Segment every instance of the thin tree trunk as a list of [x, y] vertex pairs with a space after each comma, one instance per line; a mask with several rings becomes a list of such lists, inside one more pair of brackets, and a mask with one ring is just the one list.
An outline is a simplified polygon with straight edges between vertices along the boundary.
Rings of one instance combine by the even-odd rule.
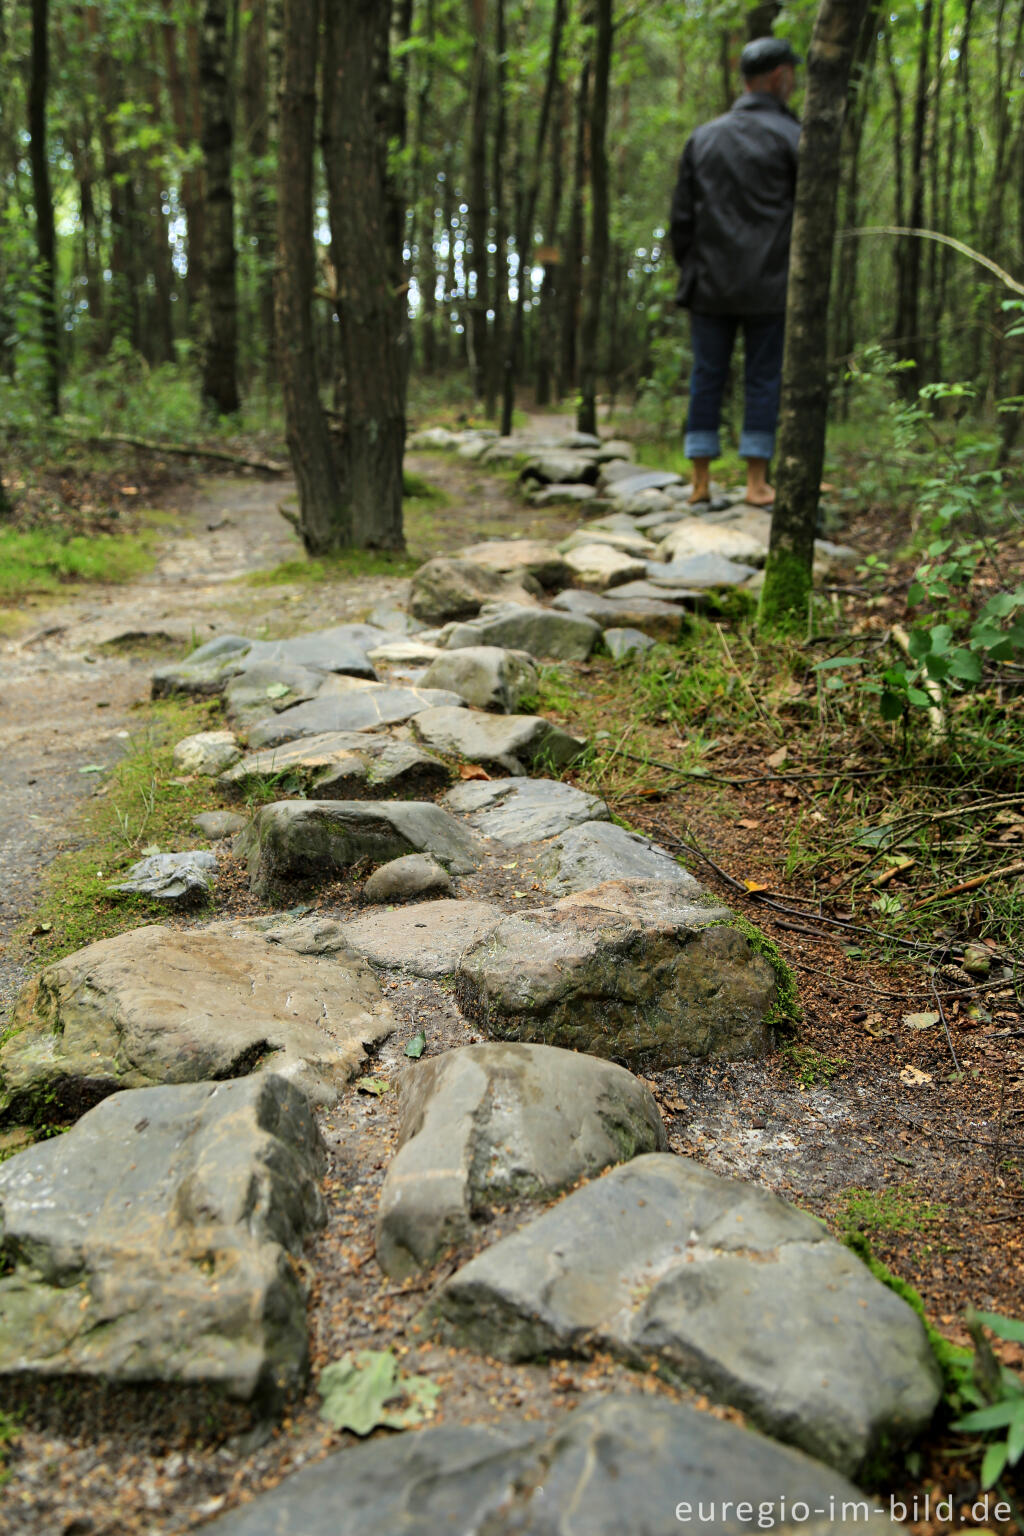
[[[496, 53], [495, 76], [495, 121], [491, 180], [495, 212], [494, 248], [493, 321], [487, 383], [486, 415], [492, 419], [497, 415], [497, 404], [501, 386], [501, 372], [505, 351], [505, 318], [509, 289], [508, 234], [505, 205], [505, 187], [504, 168], [507, 149], [507, 49], [505, 0], [495, 0], [495, 43]], [[519, 283], [523, 278], [523, 253], [517, 250], [519, 261]]]
[[271, 85], [269, 66], [267, 0], [255, 0], [246, 32], [242, 95], [244, 106], [245, 140], [249, 166], [248, 189], [248, 220], [255, 246], [256, 269], [255, 292], [258, 344], [261, 349], [268, 383], [272, 382], [276, 374], [273, 278], [275, 244], [273, 183], [266, 170], [270, 149]]
[[534, 152], [516, 235], [516, 247], [518, 258], [518, 279], [509, 348], [506, 352], [501, 427], [502, 435], [511, 434], [517, 366], [522, 337], [523, 317], [527, 286], [530, 280], [533, 232], [548, 126], [560, 64], [561, 46], [566, 14], [566, 0], [555, 0], [545, 87], [538, 122]]
[[489, 67], [486, 30], [487, 0], [473, 0], [472, 15], [475, 36], [471, 88], [469, 161], [469, 200], [468, 215], [469, 237], [466, 265], [471, 287], [466, 302], [466, 340], [474, 399], [483, 400], [488, 366], [488, 253], [489, 197], [487, 183], [487, 134]]
[[598, 339], [608, 261], [609, 233], [607, 131], [608, 101], [613, 36], [612, 0], [595, 0], [596, 38], [593, 94], [590, 119], [591, 190], [591, 235], [584, 301], [584, 316], [581, 328], [580, 405], [576, 416], [579, 431], [593, 433], [597, 431], [596, 401], [598, 373]]
[[546, 243], [542, 262], [544, 275], [541, 291], [536, 373], [535, 399], [538, 406], [547, 406], [551, 401], [553, 394], [559, 399], [562, 391], [558, 367], [557, 325], [559, 302], [559, 276], [561, 268], [561, 253], [558, 249], [563, 185], [563, 153], [565, 134], [566, 91], [560, 77], [556, 89], [549, 166], [549, 200], [545, 234]]
[[434, 242], [435, 238], [437, 178], [432, 165], [428, 167], [424, 149], [433, 74], [433, 59], [435, 0], [426, 0], [420, 37], [425, 45], [421, 50], [413, 123], [411, 200], [413, 223], [410, 240], [412, 258], [419, 295], [418, 350], [420, 365], [424, 373], [432, 373], [435, 365], [434, 329], [436, 322], [436, 299], [437, 267]]
[[587, 171], [587, 146], [591, 69], [591, 56], [588, 48], [582, 61], [577, 86], [575, 108], [573, 175], [565, 251], [561, 340], [561, 366], [560, 373], [563, 390], [571, 390], [577, 380], [577, 348], [579, 321], [579, 306], [582, 282], [585, 183]]
[[32, 182], [38, 260], [37, 279], [40, 307], [42, 349], [45, 361], [44, 394], [47, 410], [53, 415], [60, 414], [60, 362], [56, 299], [56, 236], [47, 144], [47, 99], [49, 80], [48, 0], [32, 0], [32, 33], [28, 112]]
[[205, 0], [200, 47], [200, 68], [202, 115], [202, 145], [206, 187], [206, 246], [204, 256], [206, 303], [201, 391], [205, 404], [219, 415], [232, 415], [239, 409], [237, 287], [232, 174], [233, 137], [229, 61], [227, 0]]
[[[886, 17], [884, 28], [885, 61], [892, 100], [893, 208], [892, 220], [896, 227], [905, 227], [906, 222], [904, 160], [904, 101], [893, 51], [890, 24]], [[905, 241], [896, 239], [893, 246], [893, 257], [896, 286], [896, 302], [893, 329], [894, 343], [899, 346], [905, 304], [906, 270], [907, 254]]]
[[397, 192], [387, 173], [387, 133], [392, 107], [389, 73], [389, 13], [377, 0], [333, 0], [327, 11], [325, 32], [323, 153], [327, 177], [332, 257], [337, 276], [337, 308], [346, 391], [341, 445], [343, 491], [350, 507], [352, 541], [355, 546], [397, 550], [405, 547], [402, 525], [402, 467], [405, 432], [404, 284], [400, 280], [403, 254], [394, 234], [403, 224], [395, 209]]
[[[839, 245], [834, 338], [831, 354], [844, 380], [856, 343], [856, 328], [860, 243], [856, 230], [861, 223], [860, 156], [871, 93], [872, 73], [876, 52], [878, 21], [882, 0], [870, 0], [851, 73], [844, 127], [844, 157], [847, 168], [843, 205], [843, 238]], [[840, 400], [843, 419], [848, 417], [849, 384], [844, 382]]]
[[768, 559], [760, 609], [763, 622], [798, 623], [805, 617], [812, 578], [812, 563], [827, 418], [827, 335], [838, 174], [849, 73], [868, 0], [822, 0], [815, 21], [807, 67], [808, 76], [798, 174], [790, 265], [775, 502]]
[[[924, 223], [926, 176], [926, 138], [931, 32], [934, 0], [923, 0], [920, 12], [920, 28], [910, 164], [909, 226], [920, 229]], [[925, 381], [922, 342], [920, 332], [920, 303], [921, 241], [913, 239], [905, 242], [902, 291], [897, 323], [897, 344], [900, 357], [914, 365], [899, 376], [903, 392], [912, 399]]]
[[278, 110], [279, 130], [277, 192], [277, 260], [275, 276], [275, 306], [279, 366], [289, 449], [299, 491], [301, 536], [309, 554], [326, 553], [351, 544], [349, 508], [343, 502], [325, 415], [321, 406], [316, 367], [312, 312], [314, 280], [313, 216], [313, 169], [320, 6], [317, 0], [284, 0], [282, 16], [281, 84]]

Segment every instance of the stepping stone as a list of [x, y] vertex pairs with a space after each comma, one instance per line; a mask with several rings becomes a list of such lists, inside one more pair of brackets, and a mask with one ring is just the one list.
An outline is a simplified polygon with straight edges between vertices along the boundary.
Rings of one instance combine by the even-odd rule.
[[152, 674], [152, 696], [156, 698], [185, 693], [201, 696], [222, 692], [229, 681], [258, 667], [265, 669], [259, 676], [287, 679], [290, 671], [296, 668], [323, 673], [342, 673], [373, 680], [377, 676], [365, 653], [371, 645], [386, 638], [385, 632], [368, 625], [342, 625], [332, 629], [299, 636], [292, 640], [269, 642], [231, 635], [220, 636], [195, 650], [182, 662], [159, 668]]
[[[447, 1424], [383, 1438], [333, 1454], [209, 1525], [209, 1536], [273, 1536], [290, 1531], [306, 1536], [438, 1536], [442, 1532], [492, 1536], [668, 1536], [671, 1531], [699, 1529], [701, 1536], [734, 1536], [759, 1524], [780, 1536], [827, 1536], [841, 1531], [840, 1512], [868, 1536], [896, 1536], [904, 1529], [873, 1510], [878, 1503], [815, 1461], [747, 1430], [662, 1396], [603, 1395], [541, 1426], [525, 1421], [521, 1410], [480, 1425]], [[803, 1508], [837, 1512], [835, 1517], [802, 1518]]]
[[670, 514], [678, 504], [666, 492], [652, 489], [647, 489], [628, 495], [624, 495], [615, 498], [615, 504], [619, 506], [635, 520], [653, 513]]
[[368, 655], [375, 666], [415, 666], [426, 667], [442, 653], [437, 646], [425, 644], [416, 637], [409, 637], [404, 639], [392, 640], [374, 648]]
[[564, 767], [579, 757], [587, 745], [584, 739], [575, 737], [540, 717], [529, 715], [499, 716], [467, 709], [437, 708], [423, 711], [414, 718], [414, 729], [420, 741], [434, 750], [488, 767], [499, 767], [514, 775], [524, 774], [541, 760], [556, 768]]
[[570, 578], [565, 562], [554, 545], [532, 539], [494, 539], [475, 544], [461, 550], [458, 558], [481, 566], [504, 578], [510, 578], [521, 581], [524, 574], [531, 576], [547, 589], [557, 589], [567, 584]]
[[559, 483], [550, 485], [544, 485], [528, 494], [527, 499], [532, 507], [542, 509], [553, 506], [597, 502], [597, 493], [595, 488], [588, 484]]
[[620, 511], [616, 511], [591, 521], [578, 531], [582, 534], [591, 534], [597, 532], [622, 534], [634, 537], [637, 532], [636, 520]]
[[656, 510], [637, 516], [634, 520], [635, 526], [653, 540], [657, 540], [665, 535], [670, 527], [681, 521], [686, 514], [677, 510]]
[[374, 910], [341, 925], [341, 936], [349, 949], [363, 957], [377, 968], [401, 970], [420, 977], [435, 978], [453, 975], [464, 951], [492, 931], [505, 916], [501, 908], [488, 903], [464, 900], [437, 900], [390, 911]]
[[[600, 635], [600, 627], [584, 616], [551, 609], [529, 608], [508, 604], [486, 611], [472, 622], [454, 625], [445, 632], [445, 647], [451, 650], [473, 646], [490, 645], [525, 652], [536, 658], [560, 660], [586, 660]], [[568, 594], [562, 593], [555, 600], [556, 606]]]
[[367, 881], [363, 888], [363, 899], [378, 904], [410, 900], [428, 895], [454, 896], [454, 885], [447, 871], [430, 856], [422, 854], [410, 854], [381, 865]]
[[406, 445], [409, 452], [456, 448], [464, 441], [464, 435], [443, 427], [433, 427], [420, 430], [409, 437]]
[[247, 824], [247, 817], [235, 813], [222, 811], [199, 813], [193, 820], [193, 825], [203, 836], [216, 840], [235, 835], [243, 830]]
[[585, 483], [593, 485], [599, 476], [596, 462], [574, 451], [552, 449], [534, 456], [524, 467], [520, 475], [521, 482], [535, 480], [544, 483]]
[[443, 801], [451, 810], [462, 815], [477, 832], [513, 847], [553, 837], [573, 826], [607, 818], [609, 813], [605, 802], [556, 779], [517, 778], [508, 780], [458, 782], [445, 796]]
[[597, 591], [601, 591], [644, 576], [646, 569], [646, 561], [630, 556], [607, 544], [590, 544], [576, 547], [567, 553], [566, 561], [573, 572], [577, 585]]
[[848, 576], [862, 559], [860, 552], [849, 546], [836, 544], [825, 539], [815, 539], [814, 544], [814, 554], [813, 561], [815, 578], [820, 581], [836, 577]]
[[588, 453], [602, 449], [602, 440], [595, 434], [577, 430], [573, 430], [555, 439], [553, 444], [554, 448], [561, 450], [584, 451]]
[[457, 695], [474, 708], [508, 714], [516, 713], [522, 699], [535, 696], [539, 685], [538, 670], [528, 655], [493, 646], [478, 646], [441, 651], [422, 677], [422, 687], [447, 690]]
[[376, 732], [389, 725], [401, 724], [423, 711], [441, 706], [462, 707], [463, 699], [450, 691], [378, 684], [335, 692], [324, 690], [313, 700], [282, 712], [258, 723], [249, 731], [249, 746], [255, 750], [329, 733]]
[[[385, 600], [373, 608], [367, 616], [367, 623], [384, 631], [390, 637], [411, 636], [419, 631], [422, 627], [403, 607], [397, 606], [394, 600]], [[390, 643], [387, 638], [380, 642], [384, 644]]]
[[663, 564], [656, 561], [650, 562], [647, 567], [648, 580], [657, 586], [697, 589], [725, 586], [738, 586], [755, 574], [755, 567], [727, 559], [716, 553], [710, 552]]
[[767, 1018], [776, 995], [773, 968], [736, 926], [728, 909], [700, 903], [688, 889], [649, 880], [618, 880], [561, 900], [554, 907], [508, 916], [488, 938], [464, 954], [456, 976], [456, 995], [463, 1012], [496, 1036], [562, 1046], [632, 1065], [658, 1069], [704, 1058], [745, 1059], [763, 1056], [772, 1041]]
[[[646, 578], [632, 581], [614, 589], [606, 595], [618, 602], [649, 602], [691, 606], [704, 603], [701, 594], [694, 590], [669, 586], [661, 586]], [[655, 562], [648, 562], [647, 570], [653, 566]]]
[[410, 603], [411, 610], [416, 618], [428, 624], [440, 624], [446, 621], [473, 618], [486, 600], [498, 598], [528, 604], [532, 597], [520, 581], [515, 581], [472, 560], [438, 557], [421, 566], [412, 577]]
[[658, 640], [671, 642], [679, 639], [686, 630], [689, 621], [682, 607], [673, 602], [643, 598], [615, 596], [616, 588], [609, 594], [599, 594], [573, 590], [560, 593], [553, 601], [552, 611], [587, 620], [604, 630], [613, 627], [639, 627]]
[[[328, 674], [292, 663], [258, 663], [229, 680], [223, 690], [226, 711], [230, 719], [244, 729], [254, 721], [262, 719], [271, 713], [288, 709], [317, 697], [324, 685]], [[353, 682], [363, 680], [352, 678]]]
[[656, 546], [634, 530], [630, 532], [601, 528], [588, 525], [569, 536], [560, 547], [567, 559], [575, 551], [601, 544], [643, 563], [656, 555]]
[[681, 476], [671, 471], [645, 470], [633, 464], [612, 464], [603, 466], [600, 483], [617, 501], [648, 490], [659, 491], [682, 482]]
[[497, 433], [484, 430], [477, 432], [463, 434], [463, 439], [457, 447], [458, 457], [473, 462], [479, 460], [487, 449], [496, 439]]
[[410, 853], [429, 853], [454, 873], [467, 873], [477, 867], [484, 848], [476, 834], [431, 802], [279, 801], [260, 808], [236, 845], [236, 852], [247, 860], [252, 890], [263, 898], [282, 881], [313, 878], [334, 879], [364, 859], [380, 864]]
[[325, 1163], [319, 1132], [300, 1090], [280, 1076], [264, 1074], [252, 1079], [158, 1087], [116, 1093], [84, 1116], [71, 1130], [8, 1159], [0, 1169], [0, 1378], [96, 1378], [117, 1385], [207, 1386], [246, 1402], [259, 1395], [266, 1409], [303, 1384], [308, 1364], [306, 1297], [293, 1261], [302, 1259], [303, 1239], [325, 1221], [318, 1181]]
[[233, 733], [225, 730], [198, 733], [179, 741], [173, 749], [173, 763], [181, 773], [215, 777], [241, 757], [241, 749]]
[[627, 441], [623, 440], [610, 439], [602, 443], [601, 447], [594, 454], [595, 461], [602, 466], [618, 460], [629, 461], [633, 459], [634, 452], [633, 445]]
[[261, 780], [292, 779], [313, 799], [354, 799], [362, 795], [407, 794], [434, 790], [448, 783], [451, 775], [446, 763], [408, 742], [398, 741], [382, 733], [331, 732], [251, 753], [221, 775], [219, 783], [230, 788]]
[[471, 1235], [474, 1220], [496, 1205], [524, 1199], [548, 1200], [581, 1179], [644, 1152], [667, 1150], [667, 1139], [657, 1106], [649, 1089], [625, 1069], [593, 1057], [542, 1046], [484, 1044], [452, 1050], [411, 1067], [400, 1081], [399, 1151], [386, 1172], [376, 1224], [376, 1256], [383, 1271], [393, 1278], [402, 1279], [435, 1261], [446, 1247], [465, 1242]]
[[710, 524], [698, 518], [690, 517], [676, 524], [659, 546], [665, 562], [678, 562], [699, 555], [715, 555], [722, 559], [756, 566], [763, 565], [766, 558], [768, 545], [767, 536], [761, 538], [745, 528], [731, 523]]
[[560, 896], [587, 890], [608, 880], [637, 879], [667, 882], [682, 889], [693, 899], [702, 893], [704, 887], [667, 852], [653, 841], [603, 819], [574, 824], [549, 844], [538, 864], [538, 869], [547, 889]]
[[620, 660], [628, 656], [642, 654], [655, 646], [656, 642], [652, 637], [637, 629], [627, 627], [623, 628], [609, 628], [604, 631], [604, 642], [614, 660]]
[[218, 866], [217, 856], [210, 851], [187, 851], [151, 855], [134, 864], [127, 872], [126, 879], [110, 887], [113, 892], [138, 895], [176, 907], [182, 907], [207, 899], [214, 887]]
[[761, 1429], [852, 1475], [883, 1449], [909, 1442], [926, 1427], [941, 1396], [941, 1376], [919, 1316], [813, 1218], [760, 1187], [721, 1177], [687, 1158], [653, 1153], [611, 1171], [468, 1263], [442, 1289], [434, 1314], [446, 1338], [509, 1361], [609, 1351], [641, 1368], [656, 1362], [661, 1376], [742, 1410]]
[[34, 1113], [42, 1104], [74, 1113], [121, 1089], [275, 1072], [294, 1081], [314, 1104], [333, 1104], [342, 1086], [364, 1063], [366, 1050], [391, 1034], [395, 1022], [370, 969], [359, 959], [322, 960], [302, 958], [269, 945], [261, 936], [222, 923], [188, 931], [148, 925], [91, 945], [47, 967], [23, 989], [15, 1005], [10, 1033], [0, 1049], [0, 1121]]

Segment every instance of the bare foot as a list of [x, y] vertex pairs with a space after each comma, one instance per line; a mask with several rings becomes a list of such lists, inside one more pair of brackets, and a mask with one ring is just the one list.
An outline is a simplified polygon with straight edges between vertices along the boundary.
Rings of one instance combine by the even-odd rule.
[[695, 487], [686, 504], [689, 506], [695, 506], [707, 503], [710, 499], [710, 491], [706, 488], [703, 489]]
[[745, 502], [750, 505], [761, 507], [769, 507], [773, 505], [775, 500], [775, 493], [773, 488], [769, 487], [757, 490], [748, 490], [745, 494]]

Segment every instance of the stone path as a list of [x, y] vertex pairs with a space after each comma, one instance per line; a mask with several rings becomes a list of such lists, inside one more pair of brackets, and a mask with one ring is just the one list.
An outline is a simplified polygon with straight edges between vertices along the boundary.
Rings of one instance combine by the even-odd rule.
[[[553, 777], [587, 745], [520, 707], [540, 662], [586, 656], [608, 628], [663, 633], [725, 586], [750, 587], [766, 546], [751, 508], [692, 516], [676, 477], [631, 466], [627, 448], [574, 434], [547, 444], [465, 434], [444, 444], [481, 463], [521, 463], [524, 482], [570, 493], [592, 519], [559, 550], [524, 539], [469, 546], [456, 560], [433, 559], [410, 583], [405, 618], [391, 606], [276, 642], [230, 633], [153, 672], [153, 694], [222, 695], [230, 734], [181, 744], [180, 756], [229, 795], [254, 780], [295, 786], [245, 821], [232, 843], [267, 914], [254, 919], [143, 927], [52, 964], [24, 988], [0, 1054], [0, 1124], [57, 1102], [78, 1124], [0, 1165], [0, 1381], [92, 1377], [111, 1384], [199, 1385], [272, 1414], [307, 1371], [301, 1253], [322, 1218], [320, 1116], [361, 1073], [397, 1025], [389, 998], [398, 977], [427, 979], [489, 1040], [437, 1054], [423, 1032], [400, 1077], [398, 1148], [387, 1170], [372, 1240], [383, 1272], [431, 1292], [419, 1329], [497, 1359], [614, 1355], [748, 1416], [771, 1440], [663, 1398], [607, 1398], [551, 1424], [425, 1429], [337, 1456], [212, 1527], [237, 1534], [277, 1531], [670, 1531], [681, 1499], [775, 1500], [819, 1501], [816, 1530], [839, 1529], [833, 1501], [858, 1497], [843, 1480], [925, 1427], [939, 1397], [939, 1377], [919, 1318], [806, 1215], [766, 1192], [670, 1154], [657, 1105], [636, 1071], [697, 1060], [756, 1060], [771, 1047], [775, 975], [749, 932], [664, 850], [610, 823], [604, 804]], [[292, 911], [296, 897], [336, 879], [365, 881], [361, 914]], [[459, 1263], [510, 1201], [520, 1210], [520, 1228]], [[168, 910], [189, 894], [174, 868]], [[639, 581], [665, 597], [620, 592]]]

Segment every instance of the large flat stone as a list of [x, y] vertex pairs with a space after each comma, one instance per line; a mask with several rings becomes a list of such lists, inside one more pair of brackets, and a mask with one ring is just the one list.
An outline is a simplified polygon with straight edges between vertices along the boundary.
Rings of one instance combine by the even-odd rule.
[[710, 523], [698, 517], [690, 517], [676, 524], [660, 544], [661, 557], [667, 562], [678, 562], [702, 555], [714, 555], [732, 562], [754, 566], [763, 565], [767, 556], [769, 524], [732, 520], [728, 522]]
[[376, 1258], [386, 1273], [399, 1278], [433, 1262], [446, 1247], [468, 1240], [474, 1220], [497, 1204], [526, 1198], [549, 1199], [582, 1178], [643, 1152], [668, 1149], [658, 1108], [648, 1088], [623, 1068], [593, 1057], [542, 1046], [485, 1044], [449, 1051], [411, 1067], [400, 1080], [399, 1151], [387, 1171], [376, 1224]]
[[319, 1134], [303, 1095], [280, 1076], [118, 1092], [83, 1117], [73, 1129], [9, 1159], [0, 1169], [0, 1377], [100, 1378], [108, 1382], [212, 1387], [238, 1399], [278, 1399], [303, 1383], [308, 1361], [305, 1297], [290, 1256], [301, 1257], [303, 1238], [324, 1221], [318, 1182], [324, 1160]]
[[401, 724], [424, 710], [441, 706], [458, 707], [464, 702], [458, 695], [446, 690], [391, 686], [381, 684], [334, 691], [323, 691], [313, 700], [288, 709], [259, 722], [249, 731], [249, 746], [256, 750], [331, 732], [365, 732], [378, 731], [389, 725]]
[[[436, 624], [475, 616], [484, 602], [499, 597], [529, 603], [530, 597], [521, 580], [513, 581], [506, 575], [473, 560], [444, 557], [437, 557], [429, 561], [414, 574], [411, 584], [410, 608], [415, 617], [425, 623]], [[533, 580], [524, 572], [520, 572], [526, 580]]]
[[74, 1114], [121, 1089], [219, 1079], [268, 1070], [296, 1082], [314, 1104], [334, 1103], [344, 1082], [363, 1065], [367, 1049], [391, 1034], [395, 1023], [370, 967], [353, 957], [328, 960], [300, 957], [267, 943], [260, 935], [218, 924], [186, 931], [151, 925], [98, 942], [47, 967], [23, 989], [15, 1006], [9, 1035], [0, 1050], [0, 1119], [36, 1113], [44, 1103]]
[[598, 477], [598, 465], [583, 452], [551, 449], [535, 455], [524, 467], [520, 477], [522, 481], [535, 480], [546, 484], [579, 483], [594, 484]]
[[334, 1454], [209, 1526], [210, 1536], [480, 1536], [663, 1536], [699, 1529], [703, 1536], [734, 1536], [764, 1528], [783, 1536], [842, 1536], [854, 1523], [869, 1536], [895, 1536], [903, 1529], [873, 1511], [877, 1503], [810, 1458], [681, 1403], [637, 1394], [601, 1397], [543, 1427], [525, 1422], [520, 1411], [484, 1426], [447, 1424], [390, 1437]]
[[196, 733], [178, 742], [173, 749], [173, 762], [180, 773], [214, 777], [226, 769], [241, 756], [241, 749], [233, 733], [225, 730]]
[[262, 806], [238, 841], [237, 852], [247, 860], [253, 891], [265, 896], [281, 881], [315, 878], [334, 878], [364, 859], [379, 864], [410, 853], [431, 853], [452, 873], [467, 873], [477, 866], [484, 846], [475, 833], [431, 802], [283, 801]]
[[647, 567], [648, 580], [655, 585], [673, 588], [696, 589], [740, 585], [754, 575], [756, 568], [725, 558], [714, 551], [667, 563], [650, 562]]
[[585, 748], [585, 741], [571, 735], [540, 717], [529, 715], [494, 715], [467, 709], [438, 708], [425, 711], [415, 717], [414, 729], [418, 737], [427, 747], [487, 766], [498, 766], [517, 776], [541, 761], [560, 768], [576, 759]]
[[637, 627], [659, 640], [671, 641], [680, 638], [689, 621], [682, 607], [672, 602], [643, 598], [614, 596], [618, 588], [606, 594], [591, 593], [578, 590], [562, 591], [553, 601], [552, 610], [586, 620], [603, 630], [608, 628]]
[[762, 1056], [772, 1041], [767, 1018], [776, 994], [772, 967], [735, 926], [728, 909], [699, 902], [687, 890], [648, 880], [621, 880], [560, 900], [554, 907], [508, 916], [491, 935], [464, 954], [456, 976], [456, 996], [463, 1011], [493, 1035], [582, 1050], [633, 1066], [662, 1068], [704, 1058], [741, 1059]]
[[688, 1159], [656, 1154], [636, 1159], [570, 1195], [557, 1206], [468, 1263], [444, 1286], [434, 1313], [448, 1338], [511, 1361], [609, 1350], [641, 1366], [657, 1360], [660, 1374], [740, 1409], [759, 1427], [846, 1473], [856, 1473], [877, 1451], [912, 1440], [928, 1423], [941, 1394], [941, 1378], [919, 1316], [808, 1215], [761, 1188], [720, 1177]]
[[[532, 609], [514, 605], [504, 605], [483, 613], [473, 622], [454, 625], [446, 634], [445, 644], [448, 649], [488, 645], [523, 651], [536, 658], [583, 660], [590, 654], [600, 634], [600, 627], [586, 616], [540, 608]], [[560, 594], [556, 604], [568, 594]]]
[[504, 917], [503, 909], [489, 903], [467, 900], [441, 899], [392, 910], [371, 910], [340, 926], [340, 935], [348, 949], [362, 956], [376, 968], [402, 970], [420, 977], [434, 978], [453, 975], [464, 952], [493, 930]]
[[576, 825], [608, 818], [608, 809], [604, 801], [555, 779], [514, 778], [510, 780], [468, 781], [455, 784], [444, 798], [446, 806], [463, 817], [481, 834], [515, 846], [551, 838]]
[[643, 577], [647, 568], [645, 560], [631, 556], [607, 544], [594, 543], [576, 546], [566, 554], [566, 561], [573, 573], [577, 584], [587, 589], [601, 591]]
[[590, 550], [602, 546], [642, 562], [655, 556], [657, 547], [637, 531], [631, 519], [624, 517], [623, 522], [630, 525], [630, 530], [602, 526], [600, 522], [589, 524], [570, 535], [560, 547], [568, 562], [570, 556], [584, 549]]
[[538, 672], [531, 658], [524, 654], [493, 646], [478, 646], [442, 651], [428, 667], [422, 679], [422, 687], [447, 690], [457, 695], [472, 707], [507, 714], [516, 713], [522, 699], [534, 695], [538, 687]]
[[570, 573], [563, 558], [554, 545], [532, 539], [494, 539], [475, 544], [460, 551], [460, 557], [494, 572], [502, 577], [520, 580], [524, 573], [531, 576], [545, 588], [557, 589], [568, 584]]
[[311, 799], [353, 799], [364, 795], [419, 794], [439, 788], [450, 779], [450, 771], [441, 760], [407, 742], [401, 742], [381, 733], [331, 732], [290, 742], [249, 754], [220, 777], [220, 782], [227, 787], [242, 786], [257, 781], [283, 780], [297, 784]]
[[669, 882], [696, 899], [701, 893], [702, 887], [670, 854], [650, 840], [603, 819], [595, 819], [573, 824], [549, 844], [537, 867], [547, 889], [558, 895], [587, 890], [605, 881], [631, 878]]
[[180, 693], [207, 695], [221, 692], [232, 678], [238, 678], [259, 666], [261, 686], [294, 669], [316, 673], [344, 673], [373, 680], [376, 674], [365, 653], [373, 644], [385, 638], [385, 632], [368, 625], [343, 625], [281, 641], [256, 641], [233, 635], [220, 636], [195, 650], [182, 662], [159, 668], [152, 675], [152, 693], [154, 698]]

